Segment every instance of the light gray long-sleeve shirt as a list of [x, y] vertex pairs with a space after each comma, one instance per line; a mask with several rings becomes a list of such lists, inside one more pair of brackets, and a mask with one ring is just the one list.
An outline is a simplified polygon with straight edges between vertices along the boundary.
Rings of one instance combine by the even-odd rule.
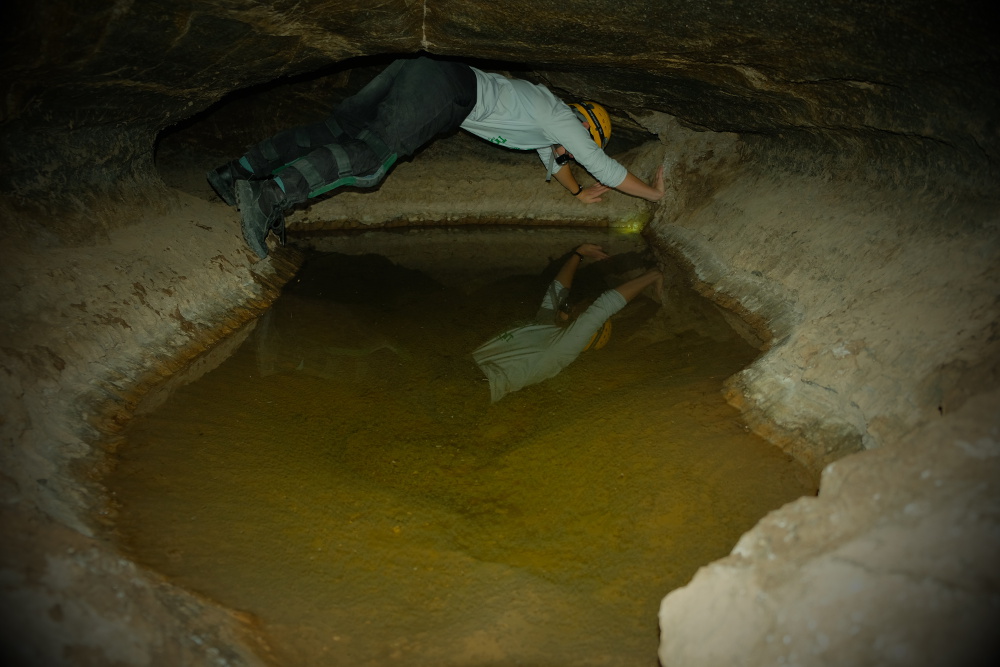
[[554, 323], [558, 307], [567, 298], [568, 290], [557, 281], [553, 281], [546, 293], [534, 323], [503, 332], [473, 351], [473, 358], [489, 380], [492, 402], [498, 401], [507, 394], [555, 376], [576, 359], [587, 346], [591, 338], [609, 318], [625, 306], [627, 300], [615, 289], [605, 291], [583, 313], [567, 326], [561, 327]]
[[518, 150], [536, 150], [546, 169], [552, 168], [552, 147], [560, 144], [599, 182], [609, 187], [618, 187], [628, 175], [625, 167], [607, 155], [593, 140], [570, 107], [543, 86], [518, 79], [509, 79], [499, 74], [486, 73], [471, 67], [477, 78], [477, 103], [460, 127], [465, 130], [497, 145]]

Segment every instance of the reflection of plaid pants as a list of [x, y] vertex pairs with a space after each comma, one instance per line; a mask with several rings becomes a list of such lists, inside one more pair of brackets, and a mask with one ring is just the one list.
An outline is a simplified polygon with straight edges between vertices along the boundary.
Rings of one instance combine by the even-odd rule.
[[398, 158], [410, 155], [437, 135], [456, 130], [475, 105], [477, 97], [476, 77], [467, 65], [420, 57], [415, 59], [401, 59], [394, 62], [357, 93], [338, 104], [325, 121], [283, 131], [251, 148], [245, 156], [257, 174], [267, 174], [279, 170], [289, 204], [305, 201], [309, 194], [348, 175], [363, 176], [373, 173], [391, 156]]

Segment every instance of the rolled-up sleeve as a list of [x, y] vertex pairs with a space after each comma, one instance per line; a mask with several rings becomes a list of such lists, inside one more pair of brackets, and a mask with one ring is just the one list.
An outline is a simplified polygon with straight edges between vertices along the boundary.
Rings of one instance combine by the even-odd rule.
[[[591, 338], [601, 327], [605, 321], [622, 309], [627, 302], [624, 296], [614, 288], [604, 292], [578, 317], [567, 327], [563, 331], [559, 341], [554, 347], [558, 355], [571, 357], [570, 362], [574, 359], [585, 349]], [[563, 358], [564, 365], [570, 363]]]
[[[613, 188], [621, 185], [628, 173], [625, 167], [605, 153], [593, 140], [577, 118], [567, 108], [567, 113], [554, 116], [551, 127], [547, 128], [554, 138], [554, 143], [562, 146], [573, 155], [574, 160], [602, 184]], [[539, 149], [539, 155], [548, 168], [547, 158], [542, 156], [543, 149]]]

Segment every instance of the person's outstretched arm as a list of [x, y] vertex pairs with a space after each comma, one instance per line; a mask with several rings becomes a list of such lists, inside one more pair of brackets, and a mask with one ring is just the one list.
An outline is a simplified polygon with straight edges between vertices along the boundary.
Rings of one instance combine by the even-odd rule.
[[598, 245], [589, 243], [585, 243], [576, 247], [564, 263], [555, 279], [564, 287], [568, 289], [571, 287], [574, 276], [584, 257], [588, 257], [594, 259], [605, 259], [610, 256]]
[[664, 169], [662, 164], [657, 171], [652, 186], [648, 185], [629, 171], [624, 181], [615, 188], [623, 193], [638, 197], [654, 202], [658, 202], [663, 196], [665, 192], [665, 184]]
[[657, 269], [650, 269], [641, 275], [615, 288], [625, 299], [627, 303], [633, 299], [647, 287], [656, 283], [660, 284], [660, 290], [662, 290], [662, 283], [663, 277], [661, 271]]
[[[653, 185], [648, 185], [629, 171], [624, 181], [615, 188], [623, 193], [657, 203], [663, 196], [665, 191], [665, 181], [663, 165], [661, 165], [654, 178]], [[588, 204], [602, 201], [602, 195], [611, 189], [607, 186], [597, 183], [581, 190], [568, 164], [561, 167], [553, 176], [568, 190], [575, 195], [578, 200]]]

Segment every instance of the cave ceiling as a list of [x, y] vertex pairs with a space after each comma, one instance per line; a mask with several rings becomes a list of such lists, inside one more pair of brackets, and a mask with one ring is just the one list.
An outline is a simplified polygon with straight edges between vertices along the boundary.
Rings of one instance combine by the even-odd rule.
[[312, 72], [358, 57], [423, 52], [484, 62], [514, 63], [560, 91], [597, 99], [621, 114], [648, 109], [670, 113], [691, 127], [745, 133], [776, 133], [789, 130], [883, 133], [923, 138], [997, 162], [998, 49], [987, 2], [919, 0], [902, 3], [850, 0], [802, 3], [798, 0], [588, 0], [478, 2], [474, 0], [282, 0], [276, 1], [40, 0], [7, 8], [2, 76], [5, 104], [0, 133], [5, 158], [0, 187], [28, 197], [33, 192], [98, 186], [109, 179], [140, 178], [150, 167], [156, 134], [201, 112], [235, 91]]

